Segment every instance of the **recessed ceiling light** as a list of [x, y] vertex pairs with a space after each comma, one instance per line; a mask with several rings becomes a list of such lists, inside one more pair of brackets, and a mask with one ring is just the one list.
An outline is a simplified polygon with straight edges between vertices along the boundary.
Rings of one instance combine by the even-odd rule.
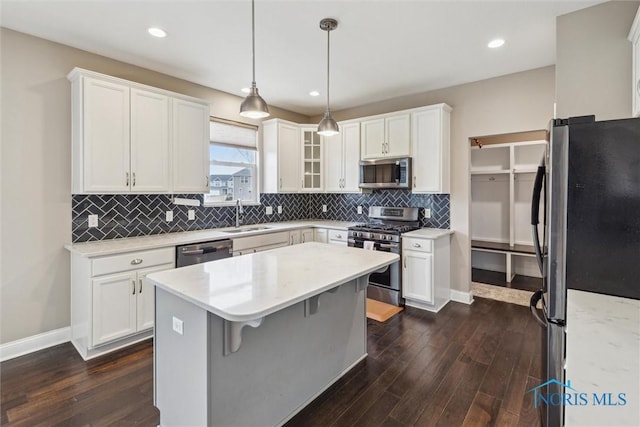
[[310, 91], [309, 94], [310, 96], [315, 97], [319, 96], [321, 94], [318, 91], [314, 90], [315, 91]]
[[167, 36], [167, 32], [162, 29], [157, 27], [152, 27], [148, 28], [148, 33], [151, 35], [159, 38], [163, 38]]
[[503, 44], [504, 46], [505, 40], [503, 39], [494, 39], [488, 43], [488, 47], [491, 48], [497, 48], [502, 46]]
[[250, 88], [244, 87], [246, 88], [242, 88], [241, 91], [241, 92], [246, 93], [250, 93]]

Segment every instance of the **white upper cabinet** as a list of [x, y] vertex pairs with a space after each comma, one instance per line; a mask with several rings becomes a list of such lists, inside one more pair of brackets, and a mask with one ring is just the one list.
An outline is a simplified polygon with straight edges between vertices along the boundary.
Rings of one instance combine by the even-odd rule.
[[439, 104], [432, 106], [416, 109], [411, 112], [411, 144], [413, 177], [412, 188], [413, 193], [450, 193], [450, 117], [451, 107], [445, 104]]
[[361, 149], [362, 159], [368, 159], [386, 157], [405, 157], [410, 155], [410, 113], [403, 112], [370, 119], [361, 121]]
[[173, 191], [187, 193], [191, 192], [204, 193], [209, 191], [209, 106], [189, 101], [173, 99]]
[[351, 122], [349, 123], [339, 123], [340, 134], [329, 137], [323, 137], [324, 153], [324, 171], [325, 191], [330, 192], [359, 192], [359, 170], [360, 148], [360, 122]]
[[137, 192], [170, 192], [170, 145], [169, 122], [169, 97], [155, 93], [138, 89], [131, 89], [130, 94], [131, 122], [131, 147], [130, 152], [131, 160], [131, 189]]
[[301, 129], [302, 148], [301, 152], [302, 156], [302, 170], [301, 189], [306, 192], [317, 192], [323, 190], [323, 177], [322, 168], [323, 164], [322, 148], [323, 140], [315, 127], [311, 128], [305, 127]]
[[72, 84], [72, 190], [73, 194], [167, 193], [171, 192], [194, 193], [208, 192], [208, 181], [209, 107], [207, 102], [90, 71], [75, 68], [68, 76]]
[[632, 115], [636, 117], [640, 116], [640, 8], [639, 8], [630, 31], [629, 39], [632, 43]]
[[[128, 192], [130, 187], [130, 146], [129, 123], [130, 118], [129, 99], [129, 87], [119, 84], [90, 78], [86, 78], [77, 90], [81, 99], [74, 99], [75, 108], [72, 117], [80, 122], [73, 129], [74, 148], [80, 151], [76, 164], [81, 167], [74, 168], [74, 193], [82, 192], [97, 193]], [[77, 188], [83, 184], [82, 188]]]
[[300, 149], [300, 129], [296, 124], [278, 119], [272, 119], [262, 123], [263, 127], [263, 193], [277, 193], [298, 192], [301, 187], [300, 160], [301, 156]]

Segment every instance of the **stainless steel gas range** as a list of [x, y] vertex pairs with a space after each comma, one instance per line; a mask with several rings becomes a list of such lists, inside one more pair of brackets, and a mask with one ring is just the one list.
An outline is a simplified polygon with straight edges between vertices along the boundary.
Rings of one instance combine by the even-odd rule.
[[[401, 234], [419, 228], [418, 215], [418, 208], [398, 207], [383, 207], [375, 206], [369, 208], [368, 223], [356, 225], [348, 228], [348, 246], [394, 253], [401, 255]], [[400, 263], [399, 261], [389, 266], [384, 272], [370, 274], [369, 284], [366, 297], [399, 306], [404, 305], [401, 286], [402, 282]]]

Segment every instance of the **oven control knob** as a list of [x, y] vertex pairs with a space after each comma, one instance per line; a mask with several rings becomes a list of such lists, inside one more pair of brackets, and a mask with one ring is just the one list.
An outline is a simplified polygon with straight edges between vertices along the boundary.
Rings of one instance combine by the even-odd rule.
[[368, 233], [368, 237], [369, 239], [373, 239], [374, 237], [374, 233]]
[[390, 235], [389, 235], [387, 236], [386, 237], [387, 240], [391, 240], [394, 238]]
[[361, 237], [362, 235], [362, 233], [360, 232], [354, 232], [354, 237]]

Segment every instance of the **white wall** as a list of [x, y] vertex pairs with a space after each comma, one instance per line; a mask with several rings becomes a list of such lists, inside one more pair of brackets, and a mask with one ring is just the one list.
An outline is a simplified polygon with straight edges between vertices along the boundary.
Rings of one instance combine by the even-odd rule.
[[[62, 246], [71, 241], [71, 222], [70, 163], [71, 153], [70, 108], [70, 85], [65, 75], [76, 66], [208, 100], [211, 104], [211, 115], [238, 121], [246, 121], [238, 115], [241, 98], [161, 74], [62, 45], [2, 28], [0, 34], [2, 99], [1, 209], [0, 344], [68, 326], [70, 322], [70, 275], [69, 256]], [[307, 122], [309, 117], [271, 107], [272, 116], [302, 122]]]
[[[343, 120], [445, 102], [452, 106], [451, 127], [451, 227], [455, 232], [452, 242], [452, 288], [464, 292], [470, 292], [471, 270], [470, 229], [470, 218], [469, 137], [543, 129], [546, 129], [553, 114], [554, 92], [554, 66], [542, 68], [458, 86], [389, 100], [333, 113], [335, 120]], [[312, 117], [312, 123], [320, 119]]]
[[611, 1], [558, 17], [556, 28], [556, 90], [557, 116], [562, 118], [574, 116], [595, 114], [597, 120], [617, 119], [631, 117], [632, 71], [632, 47], [627, 37], [640, 1]]

